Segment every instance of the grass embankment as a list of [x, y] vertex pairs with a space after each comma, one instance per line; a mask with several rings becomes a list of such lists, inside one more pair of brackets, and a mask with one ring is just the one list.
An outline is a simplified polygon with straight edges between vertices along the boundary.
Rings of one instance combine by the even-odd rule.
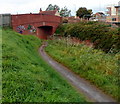
[[3, 103], [1, 102], [2, 96], [2, 30], [0, 26], [0, 103]]
[[2, 101], [5, 102], [81, 102], [85, 101], [83, 97], [76, 92], [65, 80], [61, 78], [59, 74], [56, 72], [48, 65], [42, 60], [38, 53], [38, 49], [41, 44], [40, 40], [34, 36], [30, 35], [24, 36], [12, 31], [13, 30], [7, 29], [3, 29], [2, 34], [3, 38], [2, 49], [3, 47], [2, 54], [3, 52], [2, 58], [3, 56], [2, 67]]
[[46, 52], [55, 59], [69, 68], [77, 74], [82, 77], [83, 77], [88, 80], [92, 83], [94, 84], [104, 91], [108, 94], [112, 96], [117, 99], [118, 99], [119, 93], [118, 85], [119, 83], [118, 76], [119, 78], [119, 71], [120, 67], [118, 64], [118, 58], [120, 58], [120, 53], [118, 53], [114, 55], [107, 54], [99, 50], [94, 49], [90, 47], [86, 46], [82, 44], [77, 45], [69, 43], [68, 41], [66, 44], [66, 40], [60, 39], [56, 40], [49, 41], [48, 47], [47, 45], [46, 50]]

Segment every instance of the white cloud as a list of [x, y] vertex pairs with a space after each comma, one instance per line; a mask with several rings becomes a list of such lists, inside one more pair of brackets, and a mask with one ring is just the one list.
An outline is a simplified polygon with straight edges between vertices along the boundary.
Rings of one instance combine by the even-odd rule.
[[75, 14], [75, 11], [78, 10], [79, 7], [88, 7], [86, 8], [91, 9], [95, 12], [100, 11], [104, 11], [107, 5], [112, 4], [117, 4], [119, 0], [2, 0], [0, 3], [0, 13], [9, 13], [13, 14], [20, 13], [30, 13], [30, 12], [34, 13], [38, 13], [40, 8], [43, 8], [41, 9], [45, 10], [49, 4], [57, 5], [61, 8], [65, 6], [69, 9], [72, 10], [72, 14]]

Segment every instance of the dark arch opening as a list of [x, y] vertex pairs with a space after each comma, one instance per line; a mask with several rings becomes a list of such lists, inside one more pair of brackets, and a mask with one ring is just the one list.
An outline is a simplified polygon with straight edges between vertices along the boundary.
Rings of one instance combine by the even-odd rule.
[[48, 37], [52, 35], [53, 31], [53, 27], [51, 26], [41, 26], [37, 28], [37, 36], [41, 39], [48, 39]]

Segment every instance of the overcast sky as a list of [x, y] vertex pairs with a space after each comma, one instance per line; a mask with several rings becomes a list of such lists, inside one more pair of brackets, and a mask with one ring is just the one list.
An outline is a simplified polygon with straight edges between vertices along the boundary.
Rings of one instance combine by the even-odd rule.
[[3, 13], [9, 13], [14, 14], [21, 13], [19, 14], [24, 13], [38, 13], [40, 8], [42, 8], [42, 10], [45, 10], [49, 4], [57, 5], [61, 8], [65, 6], [72, 11], [72, 15], [75, 15], [75, 11], [78, 10], [79, 7], [86, 7], [88, 9], [92, 9], [94, 13], [99, 11], [103, 11], [104, 13], [106, 6], [108, 6], [110, 4], [118, 4], [118, 3], [120, 0], [0, 0], [0, 14]]

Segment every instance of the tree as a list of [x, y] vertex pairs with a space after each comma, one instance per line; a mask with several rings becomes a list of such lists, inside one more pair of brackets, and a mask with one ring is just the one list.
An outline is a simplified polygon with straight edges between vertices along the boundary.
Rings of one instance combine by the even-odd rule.
[[80, 8], [76, 11], [76, 15], [80, 17], [78, 18], [82, 18], [89, 19], [91, 17], [92, 11], [91, 9], [86, 10], [88, 9], [84, 7], [82, 7]]
[[49, 4], [46, 10], [46, 11], [53, 10], [59, 10], [57, 11], [61, 14], [59, 15], [63, 17], [67, 17], [71, 16], [71, 10], [68, 10], [66, 6], [63, 8], [62, 7], [60, 11], [60, 7], [57, 5], [55, 5]]
[[66, 6], [60, 10], [60, 16], [64, 17], [68, 17], [71, 16], [71, 10], [68, 10]]
[[58, 10], [59, 11], [60, 10], [59, 6], [55, 5], [49, 4], [46, 10], [46, 11], [53, 10]]

